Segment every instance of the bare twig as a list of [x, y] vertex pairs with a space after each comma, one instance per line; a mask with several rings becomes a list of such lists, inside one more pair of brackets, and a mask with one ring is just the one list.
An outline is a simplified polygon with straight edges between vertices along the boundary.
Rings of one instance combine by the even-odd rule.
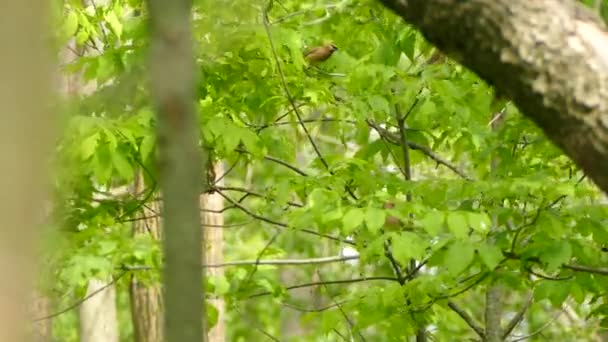
[[521, 309], [511, 320], [508, 324], [503, 333], [503, 339], [506, 339], [519, 324], [523, 319], [526, 312], [529, 308], [533, 301], [533, 293], [529, 293], [528, 297]]
[[88, 300], [114, 284], [128, 272], [124, 271], [115, 277], [109, 282], [103, 286], [97, 289], [89, 294], [63, 309], [59, 311], [46, 316], [40, 317], [33, 320], [35, 322], [46, 320], [59, 316], [72, 310], [78, 307]]
[[[244, 192], [256, 197], [268, 199], [273, 199], [270, 196], [251, 190], [240, 187], [228, 186], [229, 187], [223, 186], [219, 187], [215, 187], [213, 188], [218, 189], [224, 191], [233, 191]], [[299, 207], [299, 208], [303, 207], [303, 204], [298, 203], [290, 201], [287, 201], [287, 204], [294, 207]]]
[[[371, 277], [367, 277], [348, 279], [321, 281], [299, 284], [286, 287], [285, 290], [290, 290], [309, 287], [324, 285], [330, 285], [349, 284], [362, 282], [369, 281], [391, 281], [398, 282], [398, 279], [394, 277], [382, 276], [373, 276]], [[266, 291], [251, 295], [247, 298], [254, 298], [268, 295], [272, 292]]]
[[[414, 142], [412, 141], [408, 141], [408, 145], [411, 149], [419, 151], [439, 164], [443, 165], [455, 173], [462, 178], [471, 181], [475, 179], [467, 175], [457, 167], [433, 151], [428, 147]], [[378, 133], [387, 138], [387, 141], [393, 144], [400, 145], [399, 141], [400, 139], [393, 133], [375, 123], [371, 120], [367, 120], [368, 125], [376, 130]]]
[[564, 264], [563, 267], [577, 272], [591, 273], [595, 274], [608, 276], [608, 268], [596, 267], [587, 266], [583, 265], [575, 264]]
[[[254, 213], [220, 191], [216, 191], [229, 202], [249, 216], [259, 220], [279, 227], [286, 228], [290, 228], [288, 224], [271, 219]], [[342, 238], [329, 235], [304, 228], [294, 228], [295, 231], [300, 231], [309, 234], [340, 242], [345, 243], [351, 245], [355, 245], [355, 243], [351, 241]]]
[[258, 259], [254, 260], [244, 260], [227, 262], [219, 264], [208, 264], [202, 266], [212, 268], [219, 268], [231, 266], [267, 265], [282, 266], [303, 265], [324, 264], [329, 263], [346, 261], [351, 260], [355, 260], [359, 259], [359, 256], [354, 255], [352, 256], [338, 256], [314, 258], [300, 259], [287, 259], [265, 260]]
[[538, 329], [535, 331], [527, 335], [521, 336], [517, 336], [510, 342], [517, 342], [526, 340], [534, 336], [539, 334], [555, 322], [564, 311], [563, 307], [558, 313], [556, 313], [554, 317]]
[[270, 28], [270, 23], [268, 17], [268, 13], [273, 5], [273, 0], [270, 0], [265, 8], [263, 12], [263, 18], [262, 18], [265, 30], [270, 44], [271, 50], [279, 75], [283, 89], [287, 98], [293, 109], [297, 119], [315, 152], [322, 163], [329, 170], [329, 165], [324, 158], [306, 126], [302, 120], [302, 116], [297, 105], [296, 106], [295, 100], [289, 89], [285, 76], [283, 72], [281, 62], [275, 47]]
[[[292, 165], [284, 161], [271, 156], [264, 156], [264, 159], [271, 161], [286, 167], [299, 174], [302, 176], [308, 176], [308, 174], [295, 166]], [[250, 152], [241, 148], [238, 148], [234, 151], [241, 153], [250, 153]]]
[[452, 301], [448, 301], [448, 307], [461, 317], [467, 324], [471, 328], [476, 332], [479, 337], [483, 339], [485, 334], [483, 327], [478, 323], [476, 322], [474, 318], [469, 315], [465, 310], [459, 307], [456, 303]]

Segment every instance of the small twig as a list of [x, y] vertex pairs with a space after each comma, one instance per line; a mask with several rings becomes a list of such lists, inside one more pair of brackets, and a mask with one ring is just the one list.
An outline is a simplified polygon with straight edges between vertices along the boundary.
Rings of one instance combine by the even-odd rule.
[[40, 317], [33, 320], [34, 323], [39, 321], [46, 320], [59, 316], [72, 310], [78, 307], [88, 300], [114, 284], [123, 276], [128, 272], [124, 271], [115, 277], [108, 283], [77, 301], [65, 308], [59, 311], [46, 316]]
[[[342, 307], [335, 299], [331, 294], [327, 285], [328, 284], [323, 284], [323, 288], [324, 287], [327, 294], [343, 316], [348, 325], [351, 336], [352, 338], [353, 334], [353, 330], [355, 329], [355, 325], [351, 318], [349, 317]], [[358, 335], [361, 340], [361, 341], [366, 342], [366, 338], [362, 335], [361, 331], [357, 330]], [[321, 274], [317, 271], [320, 280], [323, 281]]]
[[[291, 228], [288, 224], [271, 219], [254, 213], [220, 191], [217, 191], [219, 194], [236, 207], [252, 218], [280, 227], [285, 228]], [[344, 243], [351, 245], [356, 245], [354, 242], [322, 233], [317, 232], [309, 229], [301, 228], [294, 228], [295, 231], [300, 231], [309, 234]]]
[[599, 267], [597, 268], [583, 265], [573, 264], [564, 264], [563, 267], [577, 272], [591, 273], [595, 274], [608, 276], [608, 268], [603, 268]]
[[535, 276], [546, 280], [555, 281], [561, 281], [568, 280], [573, 278], [573, 275], [566, 276], [564, 277], [554, 276], [550, 276], [539, 273], [533, 270], [532, 267], [526, 267], [526, 271]]
[[531, 305], [534, 297], [532, 292], [528, 296], [528, 298], [521, 309], [510, 321], [504, 331], [503, 335], [503, 339], [507, 339], [512, 332], [520, 323], [523, 319], [525, 314]]
[[[309, 175], [307, 173], [292, 165], [284, 161], [271, 156], [264, 156], [263, 158], [269, 161], [271, 161], [286, 167], [299, 174], [306, 177]], [[241, 148], [236, 148], [235, 151], [241, 153], [245, 153], [250, 154], [252, 153], [248, 151]]]
[[540, 333], [547, 328], [559, 318], [559, 317], [564, 311], [562, 308], [554, 317], [538, 329], [535, 331], [527, 335], [523, 336], [518, 336], [514, 338], [511, 342], [517, 342], [526, 340]]
[[240, 160], [241, 156], [242, 155], [238, 155], [236, 159], [226, 171], [215, 180], [214, 179], [213, 185], [217, 184], [229, 174], [236, 166]]
[[[383, 276], [371, 276], [373, 277], [368, 277], [348, 279], [321, 281], [299, 284], [286, 287], [285, 290], [290, 290], [309, 287], [324, 285], [328, 285], [351, 284], [360, 282], [371, 281], [391, 281], [398, 282], [398, 279], [393, 277]], [[268, 291], [257, 293], [247, 297], [249, 299], [269, 295], [272, 293]]]
[[[258, 192], [240, 187], [228, 186], [230, 187], [223, 186], [219, 186], [221, 187], [214, 187], [214, 189], [218, 189], [224, 191], [233, 191], [244, 192], [256, 197], [273, 200], [270, 196], [262, 194]], [[298, 203], [290, 201], [285, 202], [290, 206], [302, 208], [305, 205]]]
[[469, 315], [465, 310], [459, 307], [456, 303], [452, 301], [448, 301], [448, 307], [461, 317], [467, 324], [471, 328], [476, 332], [479, 337], [483, 339], [485, 334], [483, 327], [478, 323], [476, 322], [474, 318]]
[[234, 261], [217, 264], [206, 264], [202, 267], [213, 268], [221, 268], [231, 266], [269, 265], [280, 266], [303, 265], [309, 265], [322, 264], [352, 260], [357, 260], [360, 256], [355, 255], [351, 256], [337, 256], [316, 258], [298, 259], [289, 259], [263, 260], [259, 259], [253, 260], [246, 260]]
[[292, 304], [286, 303], [282, 303], [282, 305], [291, 309], [302, 312], [321, 312], [329, 310], [333, 308], [337, 307], [337, 305], [341, 305], [347, 303], [348, 301], [349, 300], [345, 300], [343, 301], [338, 302], [319, 308], [314, 308], [312, 309], [300, 307]]
[[[416, 143], [412, 141], [408, 141], [408, 145], [411, 149], [419, 151], [439, 164], [443, 165], [455, 173], [459, 176], [467, 180], [471, 181], [475, 180], [473, 178], [467, 175], [462, 171], [426, 146]], [[396, 145], [400, 145], [399, 141], [400, 139], [393, 133], [381, 127], [372, 121], [371, 120], [367, 120], [368, 125], [378, 131], [381, 135], [386, 137], [387, 141], [391, 143]]]
[[303, 121], [302, 120], [302, 116], [289, 89], [285, 76], [283, 72], [281, 62], [275, 47], [270, 28], [270, 23], [268, 17], [268, 13], [273, 5], [273, 0], [270, 0], [264, 9], [262, 18], [267, 37], [269, 41], [272, 53], [279, 75], [283, 89], [287, 98], [293, 109], [297, 119], [315, 152], [322, 163], [329, 170], [329, 165], [322, 155], [319, 149]]
[[256, 259], [254, 263], [254, 267], [252, 271], [249, 274], [247, 278], [244, 283], [246, 284], [249, 283], [258, 269], [258, 265], [260, 264], [261, 259], [264, 254], [276, 240], [281, 233], [281, 231], [277, 231], [266, 244], [258, 254]]

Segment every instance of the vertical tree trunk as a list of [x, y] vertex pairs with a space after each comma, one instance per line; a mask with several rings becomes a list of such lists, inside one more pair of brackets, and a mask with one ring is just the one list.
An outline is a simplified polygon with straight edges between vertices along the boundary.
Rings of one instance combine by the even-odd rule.
[[[40, 317], [47, 317], [51, 312], [51, 302], [49, 297], [39, 291], [34, 292], [32, 300], [31, 317], [37, 318]], [[52, 341], [52, 319], [45, 319], [33, 323], [33, 342], [48, 342]]]
[[112, 281], [110, 277], [104, 280], [93, 279], [89, 281], [86, 296], [92, 296], [80, 305], [80, 342], [119, 342], [118, 329], [118, 325], [115, 301], [116, 299], [115, 287], [106, 285]]
[[[503, 306], [502, 298], [503, 290], [501, 285], [494, 282], [492, 282], [486, 290], [485, 317], [485, 334], [484, 338], [485, 342], [498, 342], [503, 341], [502, 334], [501, 321], [503, 310], [502, 306]], [[495, 131], [498, 130], [503, 123], [506, 115], [506, 108], [503, 107], [499, 113], [493, 113], [491, 120], [491, 129]], [[501, 161], [497, 156], [491, 159], [491, 172], [498, 168]], [[491, 228], [496, 232], [497, 228], [494, 223]]]
[[[152, 284], [142, 284], [138, 281], [136, 273], [132, 275], [130, 286], [130, 295], [132, 323], [134, 328], [135, 338], [135, 342], [163, 342], [162, 299], [162, 293], [160, 285]], [[160, 211], [160, 202], [155, 200], [145, 206], [137, 218], [133, 225], [133, 232], [134, 236], [140, 234], [149, 234], [156, 240], [161, 240], [160, 221], [158, 214]], [[134, 194], [141, 194], [146, 191], [144, 181], [143, 173], [139, 171], [135, 179], [134, 190]]]
[[[205, 232], [204, 247], [206, 251], [203, 256], [203, 262], [206, 264], [219, 264], [223, 262], [223, 231], [224, 217], [223, 213], [216, 213], [204, 211], [201, 212], [202, 220], [202, 224]], [[208, 330], [208, 342], [225, 342], [225, 304], [223, 298], [212, 298], [207, 301], [216, 308], [218, 312], [218, 319], [216, 325], [210, 330]], [[213, 210], [221, 210], [224, 204], [222, 196], [216, 192], [211, 194], [202, 194], [200, 197], [201, 208]], [[222, 277], [224, 272], [222, 268], [207, 268], [207, 275], [211, 277]], [[223, 166], [221, 162], [217, 162], [214, 166], [216, 178], [223, 176]], [[220, 180], [215, 184], [219, 186], [223, 184], [223, 180]]]
[[163, 201], [163, 250], [164, 254], [163, 293], [165, 335], [164, 340], [168, 342], [199, 342], [207, 338], [203, 330], [206, 325], [204, 274], [200, 258], [206, 250], [201, 247], [204, 236], [200, 223], [200, 198], [201, 188], [208, 189], [207, 175], [209, 155], [205, 147], [200, 147], [200, 128], [195, 103], [196, 72], [193, 48], [193, 40], [191, 24], [192, 2], [187, 0], [148, 0], [151, 39], [150, 50], [150, 70], [151, 90], [157, 115], [157, 141], [159, 180]]

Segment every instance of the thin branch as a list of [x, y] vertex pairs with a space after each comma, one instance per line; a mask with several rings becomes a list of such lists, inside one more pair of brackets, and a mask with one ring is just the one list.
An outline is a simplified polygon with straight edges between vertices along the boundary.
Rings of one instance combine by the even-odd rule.
[[219, 268], [231, 266], [239, 266], [262, 265], [288, 266], [295, 265], [309, 265], [322, 264], [352, 260], [358, 260], [359, 256], [356, 255], [352, 256], [336, 256], [315, 258], [297, 259], [271, 259], [263, 260], [259, 259], [253, 260], [244, 260], [227, 262], [219, 264], [208, 264], [202, 266], [212, 268]]
[[263, 14], [263, 22], [267, 37], [269, 41], [272, 53], [280, 78], [283, 89], [287, 98], [293, 109], [297, 119], [315, 152], [325, 168], [329, 170], [329, 165], [322, 155], [319, 149], [303, 121], [302, 120], [302, 116], [288, 87], [287, 83], [278, 54], [275, 47], [270, 28], [270, 23], [268, 17], [268, 13], [273, 5], [273, 0], [270, 0], [264, 9]]
[[508, 324], [504, 331], [503, 335], [503, 339], [507, 339], [512, 332], [520, 323], [523, 319], [525, 314], [531, 305], [534, 297], [532, 291], [528, 296], [528, 298], [521, 309], [511, 320]]
[[[306, 177], [309, 175], [307, 173], [292, 165], [284, 161], [271, 156], [264, 156], [263, 158], [269, 161], [271, 161], [286, 167], [299, 174]], [[241, 153], [245, 153], [250, 154], [252, 153], [248, 151], [241, 148], [236, 148], [235, 151]]]
[[277, 231], [265, 245], [260, 251], [257, 255], [256, 259], [254, 263], [254, 267], [248, 276], [244, 283], [247, 284], [250, 282], [256, 272], [257, 272], [259, 263], [260, 263], [261, 259], [264, 254], [276, 240], [280, 234], [281, 232], [282, 231]]
[[545, 323], [545, 324], [535, 331], [527, 335], [515, 337], [511, 342], [517, 342], [526, 340], [534, 336], [539, 334], [555, 322], [564, 311], [564, 309], [561, 309], [552, 319]]
[[300, 307], [293, 304], [286, 303], [282, 303], [282, 305], [291, 309], [302, 312], [321, 312], [329, 310], [333, 308], [337, 307], [337, 305], [341, 305], [346, 303], [349, 301], [347, 300], [343, 300], [345, 301], [336, 302], [326, 306], [319, 308], [311, 308], [313, 309]]
[[236, 159], [226, 171], [215, 180], [214, 179], [213, 185], [217, 184], [224, 178], [235, 168], [239, 161], [240, 161], [241, 155], [238, 155]]
[[401, 271], [401, 266], [398, 262], [394, 257], [390, 248], [390, 244], [388, 240], [384, 240], [384, 247], [385, 255], [389, 261], [394, 271], [396, 276], [399, 280], [399, 281], [402, 286], [405, 282]]
[[[328, 295], [333, 303], [336, 305], [340, 312], [343, 316], [348, 325], [350, 333], [352, 339], [353, 333], [354, 328], [355, 330], [355, 325], [351, 318], [349, 317], [342, 307], [335, 299], [331, 294], [327, 285], [328, 284], [323, 284], [323, 286]], [[361, 331], [357, 330], [358, 335], [361, 340], [361, 341], [366, 342], [366, 338], [362, 335]], [[320, 280], [323, 281], [321, 274], [317, 271]]]
[[554, 276], [550, 276], [546, 275], [536, 272], [531, 268], [533, 267], [525, 267], [526, 271], [535, 276], [546, 280], [555, 281], [561, 281], [568, 280], [573, 278], [573, 275], [566, 276], [564, 277]]
[[[285, 290], [290, 290], [309, 287], [324, 285], [329, 285], [350, 284], [368, 281], [392, 281], [396, 282], [400, 281], [397, 278], [385, 276], [374, 276], [370, 277], [358, 278], [337, 280], [321, 281], [299, 284], [286, 287]], [[257, 293], [248, 297], [248, 299], [255, 298], [272, 294], [272, 292], [266, 291], [264, 292]]]
[[[218, 187], [214, 187], [214, 189], [218, 189], [224, 191], [233, 191], [244, 192], [256, 197], [273, 200], [270, 196], [262, 194], [258, 192], [240, 187], [229, 186], [229, 187], [224, 186], [220, 186]], [[290, 201], [287, 201], [287, 204], [294, 207], [298, 207], [300, 208], [304, 206], [303, 204], [298, 203]]]
[[564, 264], [563, 267], [577, 272], [591, 273], [601, 275], [608, 276], [608, 268], [585, 266], [586, 265], [572, 264]]
[[46, 320], [57, 317], [74, 309], [78, 307], [88, 300], [114, 284], [128, 272], [124, 271], [115, 277], [108, 283], [77, 301], [63, 309], [59, 311], [46, 316], [40, 317], [33, 320], [35, 322]]
[[[253, 218], [279, 227], [286, 228], [292, 228], [285, 223], [274, 220], [254, 213], [231, 198], [226, 195], [221, 191], [216, 191], [229, 202], [249, 216]], [[342, 238], [329, 235], [322, 233], [317, 232], [309, 229], [301, 228], [294, 228], [295, 231], [300, 231], [309, 234], [344, 243], [351, 245], [355, 245], [355, 243], [351, 241]]]
[[[412, 141], [408, 141], [408, 145], [411, 149], [419, 151], [439, 164], [443, 165], [455, 173], [462, 178], [471, 181], [475, 180], [473, 178], [467, 175], [457, 167], [433, 151], [428, 147], [414, 142]], [[381, 135], [386, 137], [389, 142], [396, 145], [399, 145], [399, 138], [393, 133], [375, 123], [371, 120], [367, 120], [368, 125], [378, 131]]]
[[478, 323], [476, 322], [474, 318], [469, 315], [465, 310], [459, 307], [456, 303], [452, 301], [448, 301], [448, 307], [462, 318], [467, 324], [471, 328], [476, 332], [479, 337], [483, 339], [485, 334], [483, 327]]

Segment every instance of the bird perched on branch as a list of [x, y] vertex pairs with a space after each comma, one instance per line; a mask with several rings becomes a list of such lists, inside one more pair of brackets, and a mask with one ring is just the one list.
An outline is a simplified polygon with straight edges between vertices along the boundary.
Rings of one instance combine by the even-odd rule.
[[337, 46], [332, 43], [316, 47], [312, 49], [305, 53], [305, 58], [309, 63], [314, 64], [322, 62], [328, 59], [334, 52], [338, 50]]

